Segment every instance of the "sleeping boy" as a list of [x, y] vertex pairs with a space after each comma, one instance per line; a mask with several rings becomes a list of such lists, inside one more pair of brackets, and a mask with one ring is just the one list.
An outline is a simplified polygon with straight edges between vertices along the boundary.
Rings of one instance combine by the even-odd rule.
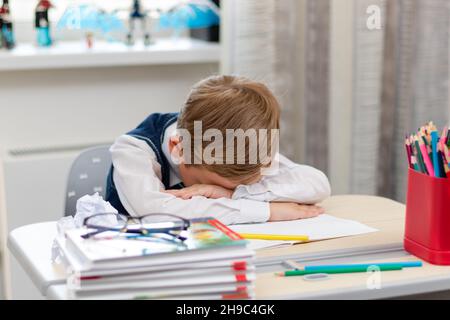
[[280, 107], [278, 101], [265, 85], [243, 77], [227, 76], [213, 76], [200, 82], [193, 87], [184, 106], [179, 114], [152, 114], [134, 130], [118, 138], [110, 149], [113, 164], [108, 178], [106, 199], [121, 213], [133, 216], [140, 216], [152, 213], [168, 213], [187, 218], [213, 217], [228, 225], [234, 224], [292, 220], [311, 218], [323, 213], [323, 209], [315, 205], [330, 196], [330, 185], [326, 176], [320, 171], [308, 166], [296, 164], [277, 152], [280, 124]]

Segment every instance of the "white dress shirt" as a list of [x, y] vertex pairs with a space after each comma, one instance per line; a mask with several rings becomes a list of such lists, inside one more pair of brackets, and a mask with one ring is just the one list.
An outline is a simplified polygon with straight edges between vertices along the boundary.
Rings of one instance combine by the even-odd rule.
[[[133, 216], [139, 216], [152, 213], [169, 213], [178, 215], [186, 218], [213, 217], [228, 225], [233, 224], [264, 222], [268, 221], [270, 216], [269, 207], [269, 202], [277, 201], [313, 204], [321, 201], [330, 196], [330, 185], [326, 176], [320, 171], [312, 167], [296, 164], [281, 155], [278, 156], [279, 168], [276, 175], [263, 177], [260, 182], [247, 186], [241, 185], [235, 191], [231, 199], [210, 199], [198, 196], [188, 200], [184, 200], [163, 192], [164, 186], [162, 182], [161, 167], [154, 152], [146, 142], [128, 135], [123, 135], [116, 140], [110, 150], [114, 167], [114, 173], [113, 177], [119, 197], [125, 209]], [[171, 159], [169, 149], [169, 139], [176, 131], [176, 123], [167, 128], [164, 136], [162, 150], [170, 165], [170, 184], [175, 185], [181, 182], [177, 165]]]

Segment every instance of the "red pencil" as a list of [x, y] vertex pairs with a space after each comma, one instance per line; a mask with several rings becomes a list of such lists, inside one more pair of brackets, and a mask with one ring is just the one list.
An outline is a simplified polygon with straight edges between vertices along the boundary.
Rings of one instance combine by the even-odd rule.
[[448, 147], [443, 144], [442, 144], [440, 145], [439, 146], [439, 150], [442, 157], [444, 169], [445, 172], [448, 179], [449, 178], [450, 180], [450, 155], [448, 155]]
[[440, 143], [443, 145], [446, 145], [447, 143], [447, 137], [448, 131], [448, 127], [445, 127], [443, 130], [441, 137]]
[[408, 160], [409, 166], [411, 169], [414, 168], [411, 160], [412, 154], [411, 144], [407, 136], [405, 140], [405, 144]]

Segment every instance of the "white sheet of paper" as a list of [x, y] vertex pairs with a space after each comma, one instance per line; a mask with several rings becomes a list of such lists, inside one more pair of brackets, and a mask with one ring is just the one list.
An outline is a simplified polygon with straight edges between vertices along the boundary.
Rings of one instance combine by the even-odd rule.
[[[314, 241], [358, 235], [379, 231], [356, 221], [338, 218], [327, 214], [323, 214], [315, 218], [292, 221], [274, 222], [255, 224], [248, 224], [229, 226], [233, 231], [240, 233], [262, 234], [289, 235], [305, 235], [309, 236], [310, 241]], [[296, 243], [291, 241], [277, 241], [255, 240], [250, 240], [250, 248], [255, 250], [265, 248]]]

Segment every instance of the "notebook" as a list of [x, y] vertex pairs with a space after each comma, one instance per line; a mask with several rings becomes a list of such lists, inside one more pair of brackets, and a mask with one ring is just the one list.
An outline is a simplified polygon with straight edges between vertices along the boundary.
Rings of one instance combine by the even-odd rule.
[[[273, 222], [254, 224], [247, 224], [231, 226], [229, 228], [238, 233], [264, 234], [289, 235], [305, 235], [309, 236], [310, 241], [314, 241], [366, 234], [379, 231], [356, 221], [339, 218], [327, 214], [323, 214], [315, 218], [292, 221]], [[254, 250], [286, 245], [291, 245], [297, 242], [289, 241], [277, 241], [255, 240], [250, 240], [249, 247]]]

